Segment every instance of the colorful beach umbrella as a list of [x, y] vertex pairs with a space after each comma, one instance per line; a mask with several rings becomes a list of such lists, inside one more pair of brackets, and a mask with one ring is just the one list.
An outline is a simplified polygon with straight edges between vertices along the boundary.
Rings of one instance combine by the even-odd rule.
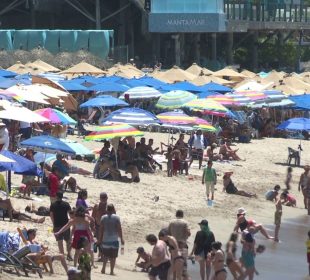
[[158, 101], [156, 105], [156, 107], [163, 109], [177, 109], [183, 107], [183, 105], [195, 99], [197, 99], [197, 96], [187, 91], [175, 90], [176, 91], [171, 91], [161, 96]]
[[[221, 104], [221, 105], [228, 106], [239, 106], [241, 105], [240, 100], [239, 100], [232, 95], [233, 94], [229, 94], [223, 95], [224, 94], [220, 94], [216, 95], [211, 95], [207, 97], [208, 100], [212, 100], [217, 102]], [[245, 98], [249, 101], [251, 100], [249, 98]]]
[[109, 116], [102, 120], [102, 123], [125, 123], [130, 125], [139, 126], [144, 126], [160, 124], [161, 123], [159, 119], [153, 114], [145, 110], [138, 108], [124, 108], [117, 110], [108, 115]]
[[45, 109], [41, 109], [34, 111], [38, 114], [48, 119], [52, 123], [60, 123], [68, 125], [69, 124], [74, 124], [74, 126], [77, 122], [68, 115], [58, 110], [50, 108], [43, 108]]
[[253, 101], [265, 99], [269, 98], [268, 97], [263, 91], [235, 91], [234, 94], [244, 96], [249, 98]]
[[169, 126], [173, 127], [182, 126], [192, 126], [202, 128], [203, 130], [214, 131], [216, 130], [209, 122], [203, 119], [193, 116], [189, 116], [182, 111], [174, 111], [172, 112], [167, 112], [159, 114], [156, 116], [160, 119], [164, 126]]
[[199, 124], [201, 125], [197, 125], [192, 128], [199, 130], [197, 129], [199, 129], [203, 131], [214, 132], [216, 132], [216, 128], [214, 127], [210, 124]]
[[89, 141], [92, 140], [107, 140], [112, 139], [117, 137], [121, 137], [134, 136], [134, 137], [139, 136], [144, 136], [143, 132], [142, 132], [135, 128], [127, 124], [117, 123], [119, 124], [113, 124], [97, 127], [96, 130], [85, 136], [85, 140]]
[[120, 96], [120, 99], [125, 99], [125, 98], [127, 95], [129, 99], [153, 99], [158, 98], [163, 94], [154, 88], [146, 86], [137, 86], [139, 87], [134, 87], [124, 92], [124, 94]]
[[215, 115], [220, 116], [225, 116], [229, 115], [229, 110], [225, 107], [219, 103], [213, 100], [207, 99], [195, 99], [197, 100], [193, 100], [185, 104], [184, 106], [196, 111], [201, 111], [205, 114]]

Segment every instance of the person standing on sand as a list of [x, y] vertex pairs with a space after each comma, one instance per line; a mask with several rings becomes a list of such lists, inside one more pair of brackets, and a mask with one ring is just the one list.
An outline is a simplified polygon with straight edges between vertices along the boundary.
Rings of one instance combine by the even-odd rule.
[[278, 197], [275, 204], [276, 209], [275, 214], [275, 221], [274, 219], [275, 227], [275, 235], [274, 240], [275, 242], [279, 242], [279, 232], [281, 223], [282, 211], [282, 203], [281, 198], [282, 200], [282, 193], [279, 199]]
[[309, 181], [310, 178], [309, 177], [310, 166], [309, 165], [305, 165], [307, 166], [304, 166], [304, 173], [301, 174], [300, 179], [298, 186], [298, 191], [300, 191], [301, 189], [304, 199], [304, 203], [305, 209], [308, 209], [308, 203], [307, 192], [307, 188]]
[[212, 161], [208, 161], [207, 166], [208, 167], [205, 167], [203, 171], [202, 182], [203, 186], [205, 183], [206, 189], [206, 195], [208, 200], [210, 200], [210, 190], [211, 192], [211, 200], [214, 200], [214, 188], [217, 182], [217, 176], [216, 172], [214, 168], [212, 168]]
[[114, 269], [117, 256], [118, 258], [119, 243], [118, 239], [120, 238], [123, 251], [124, 242], [121, 224], [120, 219], [115, 213], [115, 209], [113, 204], [107, 204], [107, 214], [101, 217], [99, 233], [97, 243], [102, 248], [103, 262], [101, 273], [105, 274], [106, 265], [109, 259], [110, 263], [110, 275], [114, 275]]
[[165, 242], [161, 240], [158, 240], [156, 236], [154, 234], [150, 234], [146, 236], [146, 241], [153, 247], [151, 259], [149, 263], [147, 263], [147, 267], [151, 266], [151, 270], [149, 272], [149, 279], [152, 280], [156, 280], [157, 275], [160, 280], [168, 280], [168, 272], [171, 264], [170, 263], [168, 253], [167, 246]]
[[288, 167], [287, 171], [286, 182], [285, 180], [286, 189], [289, 190], [291, 189], [292, 173], [293, 171], [292, 167]]
[[183, 272], [183, 276], [185, 280], [188, 279], [187, 266], [188, 249], [187, 240], [188, 238], [191, 234], [190, 229], [188, 223], [184, 218], [184, 212], [181, 210], [177, 210], [176, 213], [176, 219], [174, 219], [169, 223], [168, 228], [168, 233], [176, 239], [178, 243], [178, 246], [180, 250], [185, 261], [184, 263]]

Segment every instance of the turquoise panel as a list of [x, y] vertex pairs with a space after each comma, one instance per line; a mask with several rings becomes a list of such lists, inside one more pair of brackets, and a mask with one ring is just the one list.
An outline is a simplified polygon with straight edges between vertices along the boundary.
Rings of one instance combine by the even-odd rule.
[[13, 48], [17, 50], [20, 49], [27, 50], [28, 48], [28, 31], [26, 30], [17, 30], [14, 32], [13, 41]]
[[95, 55], [102, 58], [106, 58], [108, 56], [110, 45], [110, 40], [109, 31], [97, 30], [99, 31], [89, 31], [89, 51]]
[[46, 35], [45, 30], [27, 30], [28, 34], [28, 50], [30, 50], [38, 47], [39, 46], [43, 47], [45, 44]]
[[46, 33], [45, 48], [46, 49], [50, 52], [54, 54], [58, 53], [59, 51], [59, 30], [47, 30]]
[[13, 33], [14, 35], [14, 30], [0, 30], [0, 49], [7, 50], [13, 50], [12, 35]]
[[77, 30], [76, 33], [76, 41], [74, 51], [78, 51], [83, 49], [84, 50], [88, 50], [89, 44], [89, 33], [90, 32], [86, 31]]
[[59, 35], [60, 52], [73, 52], [75, 49], [76, 40], [77, 36], [76, 31], [72, 30], [60, 30], [59, 33], [60, 37]]

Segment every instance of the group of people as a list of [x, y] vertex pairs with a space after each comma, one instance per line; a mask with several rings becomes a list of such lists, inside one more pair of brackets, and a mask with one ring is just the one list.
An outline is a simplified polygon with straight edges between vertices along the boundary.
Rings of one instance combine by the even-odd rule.
[[[222, 248], [222, 243], [216, 240], [215, 235], [210, 228], [209, 222], [204, 218], [199, 224], [200, 230], [198, 230], [195, 236], [192, 250], [189, 253], [187, 240], [192, 235], [188, 223], [184, 218], [184, 212], [181, 210], [177, 210], [175, 219], [171, 220], [166, 228], [160, 230], [158, 234], [148, 234], [145, 239], [147, 243], [153, 247], [152, 252], [148, 252], [142, 247], [138, 247], [137, 252], [138, 256], [135, 263], [136, 267], [141, 268], [143, 272], [147, 272], [150, 280], [154, 280], [158, 278], [161, 280], [168, 280], [170, 276], [176, 280], [190, 279], [187, 269], [187, 261], [191, 260], [193, 264], [197, 261], [200, 268], [200, 276], [201, 280], [207, 280], [211, 279], [218, 280], [223, 280], [227, 279], [226, 265], [235, 279], [253, 279], [254, 275], [257, 271], [255, 265], [255, 257], [257, 253], [262, 253], [265, 248], [263, 245], [256, 245], [255, 238], [255, 233], [260, 232], [268, 239], [273, 239], [262, 225], [257, 223], [253, 220], [248, 220], [245, 218], [246, 212], [244, 208], [239, 208], [237, 212], [237, 220], [236, 225], [226, 245], [226, 249]], [[242, 253], [240, 259], [237, 258], [237, 243], [239, 229], [241, 234]]]

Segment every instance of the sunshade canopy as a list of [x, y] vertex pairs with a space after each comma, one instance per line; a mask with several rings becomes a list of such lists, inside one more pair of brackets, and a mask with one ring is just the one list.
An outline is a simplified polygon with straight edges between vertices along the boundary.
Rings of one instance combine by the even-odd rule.
[[89, 100], [85, 102], [80, 105], [80, 108], [93, 107], [112, 107], [117, 106], [121, 107], [128, 106], [130, 105], [119, 99], [109, 95], [103, 95], [96, 97]]

